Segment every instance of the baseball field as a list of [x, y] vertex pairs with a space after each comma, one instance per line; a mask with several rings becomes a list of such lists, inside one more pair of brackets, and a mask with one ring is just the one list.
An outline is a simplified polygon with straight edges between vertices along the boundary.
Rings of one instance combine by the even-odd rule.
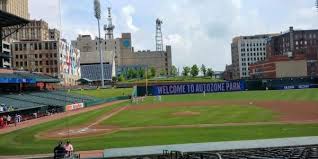
[[[144, 99], [140, 99], [138, 103], [131, 103], [131, 101], [123, 101], [112, 104], [106, 104], [98, 106], [92, 109], [77, 113], [64, 113], [58, 118], [44, 118], [45, 122], [14, 131], [4, 134], [0, 134], [0, 155], [38, 154], [45, 153], [51, 153], [53, 148], [59, 140], [71, 140], [74, 146], [76, 151], [91, 150], [102, 150], [108, 148], [171, 144], [190, 143], [258, 139], [291, 137], [308, 136], [318, 136], [318, 89], [306, 89], [304, 90], [266, 91], [257, 91], [222, 93], [206, 94], [181, 95], [169, 96], [162, 96], [161, 101], [154, 97], [148, 97]], [[83, 93], [94, 96], [101, 96], [101, 92], [95, 91]]]

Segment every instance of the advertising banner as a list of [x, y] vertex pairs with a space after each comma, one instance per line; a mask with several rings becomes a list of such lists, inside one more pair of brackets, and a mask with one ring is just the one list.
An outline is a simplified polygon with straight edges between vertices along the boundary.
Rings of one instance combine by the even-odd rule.
[[240, 91], [244, 91], [245, 89], [245, 85], [244, 81], [227, 81], [227, 82], [207, 83], [197, 83], [179, 84], [159, 85], [152, 86], [152, 94], [156, 96], [157, 95], [170, 95], [185, 94], [206, 93], [223, 92]]
[[84, 103], [77, 103], [75, 104], [71, 104], [66, 106], [65, 110], [68, 111], [76, 110], [79, 109], [84, 108]]

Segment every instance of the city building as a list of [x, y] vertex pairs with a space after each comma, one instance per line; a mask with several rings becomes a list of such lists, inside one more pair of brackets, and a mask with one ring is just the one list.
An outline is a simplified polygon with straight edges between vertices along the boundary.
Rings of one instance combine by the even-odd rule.
[[262, 34], [264, 35], [245, 36], [241, 36], [233, 38], [231, 46], [232, 66], [232, 71], [231, 75], [233, 79], [237, 79], [248, 78], [249, 76], [249, 71], [248, 69], [250, 65], [256, 63], [256, 62], [265, 60], [266, 56], [266, 45], [268, 38], [276, 34]]
[[318, 30], [295, 30], [291, 26], [288, 31], [272, 37], [269, 40], [267, 44], [267, 52], [268, 56], [266, 61], [258, 63], [250, 67], [250, 71], [253, 75], [254, 78], [269, 78], [288, 77], [311, 76], [317, 76], [318, 74]]
[[63, 85], [76, 85], [76, 81], [80, 78], [81, 74], [80, 69], [80, 54], [79, 50], [74, 48], [70, 45], [64, 40], [57, 41], [55, 40], [47, 40], [45, 41], [17, 41], [12, 43], [12, 50], [13, 62], [12, 60], [13, 67], [22, 70], [34, 72], [39, 72], [56, 77], [60, 79]]
[[4, 28], [4, 33], [5, 35], [9, 35], [12, 31], [13, 33], [4, 40], [8, 41], [33, 41], [52, 40], [59, 40], [60, 34], [58, 30], [54, 29], [49, 29], [49, 27], [48, 23], [43, 20], [31, 20], [30, 23], [23, 27], [17, 32], [13, 32], [16, 30], [16, 27], [10, 27]]
[[15, 15], [25, 19], [29, 19], [30, 15], [29, 16], [28, 4], [28, 0], [1, 0], [0, 3], [0, 10], [2, 10]]
[[11, 48], [10, 43], [3, 41], [2, 44], [2, 54], [0, 60], [0, 68], [11, 68]]
[[[157, 73], [164, 72], [168, 76], [171, 72], [172, 63], [171, 52], [171, 46], [166, 46], [166, 51], [149, 51], [151, 50], [143, 51], [135, 51], [132, 45], [131, 34], [129, 33], [122, 33], [122, 37], [114, 39], [101, 40], [101, 46], [103, 54], [103, 61], [107, 64], [111, 64], [115, 66], [117, 76], [125, 72], [129, 69], [137, 69], [135, 68], [143, 69], [155, 67]], [[76, 41], [72, 41], [73, 46], [81, 51], [81, 64], [95, 64], [100, 62], [100, 58], [98, 50], [98, 38], [92, 39], [90, 35], [79, 35]], [[115, 74], [112, 75], [115, 76]]]

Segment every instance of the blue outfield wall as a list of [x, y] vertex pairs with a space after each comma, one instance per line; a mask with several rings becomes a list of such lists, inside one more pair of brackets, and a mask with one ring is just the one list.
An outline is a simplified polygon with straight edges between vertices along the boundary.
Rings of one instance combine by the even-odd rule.
[[187, 94], [206, 93], [225, 92], [240, 91], [244, 91], [245, 89], [245, 82], [243, 81], [228, 81], [226, 82], [206, 83], [196, 83], [176, 84], [160, 85], [156, 85], [152, 86], [152, 95], [156, 96], [159, 95], [168, 95]]

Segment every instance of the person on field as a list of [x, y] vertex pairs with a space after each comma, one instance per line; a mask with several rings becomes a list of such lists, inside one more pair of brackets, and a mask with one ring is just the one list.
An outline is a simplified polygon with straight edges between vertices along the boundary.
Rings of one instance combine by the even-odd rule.
[[61, 159], [65, 158], [66, 151], [64, 147], [62, 142], [58, 142], [60, 143], [54, 148], [54, 159]]
[[64, 146], [64, 147], [66, 151], [66, 155], [67, 157], [71, 157], [73, 153], [74, 149], [73, 150], [73, 145], [69, 142], [71, 141], [67, 141], [65, 145]]
[[0, 128], [3, 128], [4, 126], [4, 120], [2, 116], [0, 116]]
[[17, 125], [18, 121], [18, 115], [16, 113], [14, 119], [15, 127]]

